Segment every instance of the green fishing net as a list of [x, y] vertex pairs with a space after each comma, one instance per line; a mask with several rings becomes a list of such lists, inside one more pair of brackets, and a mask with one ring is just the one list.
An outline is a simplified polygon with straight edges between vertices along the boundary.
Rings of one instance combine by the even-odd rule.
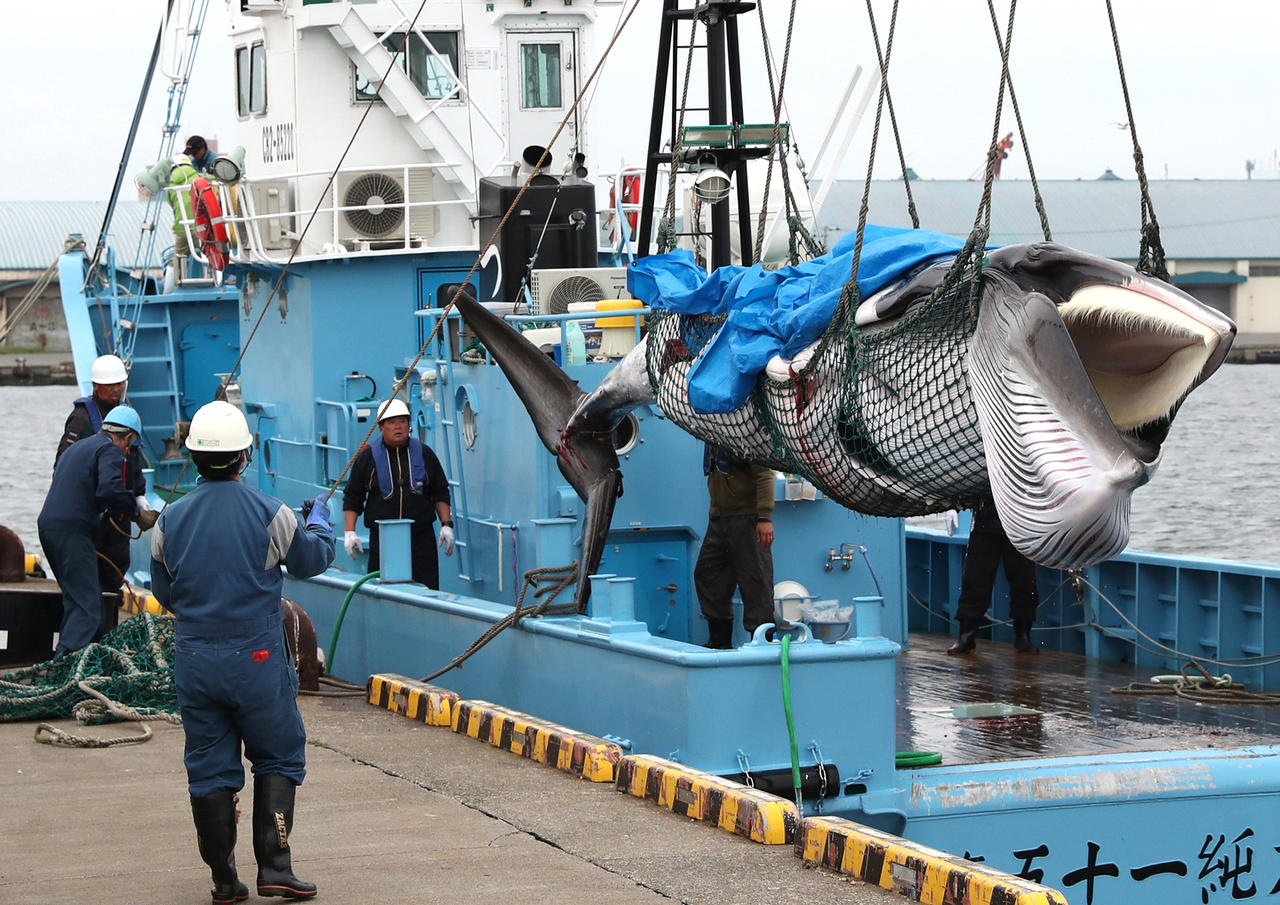
[[689, 401], [688, 372], [725, 322], [724, 315], [683, 315], [655, 309], [646, 339], [649, 377], [662, 412], [696, 438], [727, 448], [737, 456], [804, 478], [841, 505], [869, 515], [901, 517], [975, 506], [987, 487], [985, 458], [966, 365], [969, 340], [978, 322], [982, 256], [965, 251], [936, 288], [893, 322], [856, 326], [857, 287], [849, 288], [831, 323], [804, 362], [799, 355], [782, 380], [762, 371], [746, 404], [727, 414], [705, 414], [694, 411]]
[[0, 721], [75, 717], [88, 725], [124, 719], [168, 719], [174, 722], [179, 711], [174, 681], [174, 617], [143, 613], [126, 620], [101, 639], [77, 652], [0, 675]]

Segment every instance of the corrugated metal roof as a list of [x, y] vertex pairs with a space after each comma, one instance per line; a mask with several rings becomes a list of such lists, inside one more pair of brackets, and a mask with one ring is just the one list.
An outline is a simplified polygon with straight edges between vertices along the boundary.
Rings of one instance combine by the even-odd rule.
[[[1280, 259], [1280, 180], [1164, 180], [1149, 182], [1152, 201], [1167, 257], [1184, 261], [1199, 260]], [[1139, 252], [1140, 189], [1136, 180], [1041, 181], [1040, 187], [1054, 241], [1113, 259], [1134, 260]], [[922, 227], [963, 237], [971, 231], [982, 189], [981, 182], [941, 180], [912, 180], [911, 186]], [[1006, 180], [993, 184], [991, 243], [1005, 245], [1043, 238], [1029, 180]], [[864, 182], [843, 179], [834, 185], [818, 218], [819, 226], [828, 227], [827, 239], [829, 247], [843, 232], [856, 230]], [[872, 181], [868, 221], [888, 225], [911, 226], [901, 181]]]
[[[65, 240], [72, 232], [81, 234], [91, 252], [95, 244], [107, 209], [106, 202], [60, 202], [0, 202], [0, 270], [44, 270], [63, 252]], [[108, 240], [113, 245], [118, 266], [135, 266], [139, 257], [141, 226], [146, 214], [147, 202], [121, 201], [117, 204]], [[169, 216], [162, 211], [151, 266], [159, 266], [161, 250], [173, 244]]]

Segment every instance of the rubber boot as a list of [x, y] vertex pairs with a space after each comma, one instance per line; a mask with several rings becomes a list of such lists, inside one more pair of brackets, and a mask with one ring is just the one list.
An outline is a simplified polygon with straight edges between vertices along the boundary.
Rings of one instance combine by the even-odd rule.
[[959, 628], [959, 632], [956, 642], [945, 651], [949, 655], [967, 655], [973, 653], [976, 649], [976, 639], [981, 623], [967, 620], [961, 620]]
[[202, 859], [210, 868], [214, 885], [210, 893], [212, 905], [226, 905], [247, 900], [249, 893], [247, 886], [239, 881], [234, 856], [236, 837], [236, 795], [233, 790], [224, 789], [205, 796], [191, 796], [191, 808], [197, 832], [197, 842]]
[[732, 649], [732, 636], [735, 622], [731, 619], [708, 619], [709, 639], [703, 646], [709, 649], [725, 650]]
[[254, 850], [258, 866], [257, 883], [257, 894], [262, 897], [280, 896], [290, 899], [302, 899], [316, 896], [317, 887], [296, 878], [292, 871], [288, 837], [292, 827], [296, 785], [291, 779], [275, 774], [261, 774], [254, 778], [253, 829]]
[[1028, 620], [1014, 620], [1013, 624], [1014, 630], [1014, 639], [1013, 646], [1017, 652], [1022, 653], [1038, 654], [1038, 649], [1032, 640], [1030, 634], [1032, 622]]

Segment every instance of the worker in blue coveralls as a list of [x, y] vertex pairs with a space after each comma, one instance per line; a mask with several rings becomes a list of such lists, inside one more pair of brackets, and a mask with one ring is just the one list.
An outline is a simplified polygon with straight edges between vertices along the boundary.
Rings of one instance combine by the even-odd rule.
[[305, 502], [303, 523], [286, 504], [238, 480], [253, 441], [243, 414], [228, 402], [214, 401], [200, 408], [192, 418], [186, 444], [200, 477], [195, 489], [163, 510], [152, 536], [152, 592], [176, 617], [175, 683], [186, 739], [184, 759], [200, 855], [212, 871], [214, 905], [245, 900], [249, 893], [238, 877], [234, 859], [237, 793], [245, 786], [241, 747], [253, 770], [253, 846], [258, 867], [257, 895], [296, 899], [314, 897], [317, 887], [293, 876], [288, 836], [292, 826], [296, 787], [305, 779], [305, 731], [296, 700], [299, 679], [286, 647], [281, 600], [283, 564], [297, 579], [318, 575], [332, 563], [335, 548], [325, 494]]
[[[91, 368], [92, 394], [75, 399], [55, 455], [55, 467], [67, 449], [78, 440], [94, 436], [101, 430], [104, 416], [122, 402], [127, 384], [128, 373], [123, 361], [117, 356], [109, 354], [95, 358]], [[100, 586], [108, 590], [121, 587], [129, 562], [129, 545], [131, 528], [127, 518], [103, 514], [96, 537], [97, 559]], [[146, 498], [146, 483], [143, 471], [145, 465], [139, 438], [135, 437], [133, 444], [125, 453], [126, 468], [125, 483], [132, 491], [140, 511], [151, 510]]]
[[[410, 434], [410, 410], [402, 400], [394, 398], [383, 403], [378, 410], [378, 430], [354, 459], [343, 496], [344, 524], [344, 548], [353, 557], [364, 549], [355, 532], [357, 516], [364, 512], [364, 522], [370, 533], [368, 570], [372, 572], [380, 569], [380, 542], [377, 521], [384, 519], [411, 519], [412, 579], [433, 589], [439, 589], [439, 564], [436, 546], [443, 547], [446, 555], [452, 555], [455, 545], [447, 479], [438, 458], [433, 451]], [[438, 543], [432, 524], [438, 516], [440, 523]]]
[[40, 542], [58, 581], [62, 596], [63, 613], [56, 653], [74, 652], [99, 639], [109, 628], [108, 612], [103, 608], [97, 563], [97, 540], [103, 515], [124, 521], [139, 520], [148, 528], [154, 520], [155, 512], [140, 512], [132, 489], [126, 483], [125, 454], [142, 428], [137, 413], [128, 406], [115, 406], [104, 416], [100, 431], [72, 445], [60, 458], [37, 523]]

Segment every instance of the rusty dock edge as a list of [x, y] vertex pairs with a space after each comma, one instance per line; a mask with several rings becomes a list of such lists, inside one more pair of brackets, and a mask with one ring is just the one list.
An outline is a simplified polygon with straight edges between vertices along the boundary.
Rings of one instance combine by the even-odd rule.
[[762, 844], [791, 845], [802, 860], [932, 905], [966, 902], [978, 905], [1068, 905], [1065, 896], [1055, 889], [837, 817], [801, 817], [794, 802], [659, 757], [624, 754], [617, 744], [484, 701], [462, 700], [454, 692], [395, 674], [370, 675], [366, 685], [368, 703], [428, 725], [449, 726], [456, 732], [595, 782], [612, 782], [618, 791], [651, 801], [668, 810]]

